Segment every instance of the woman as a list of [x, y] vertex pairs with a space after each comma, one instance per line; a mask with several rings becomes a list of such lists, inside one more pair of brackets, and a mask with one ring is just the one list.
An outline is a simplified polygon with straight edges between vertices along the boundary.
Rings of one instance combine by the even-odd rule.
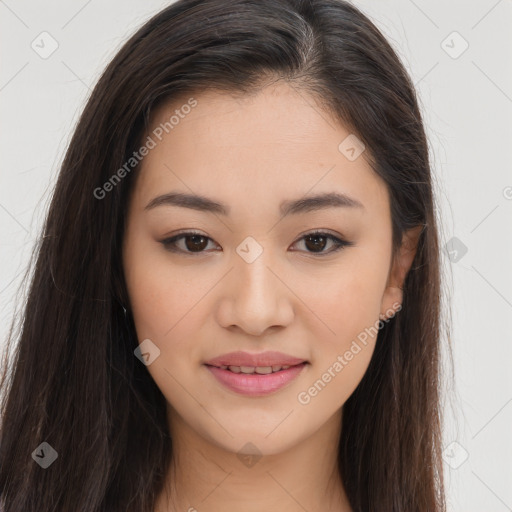
[[0, 491], [4, 511], [218, 511], [222, 510], [445, 511], [442, 470], [439, 393], [440, 289], [438, 238], [427, 143], [413, 84], [393, 50], [372, 22], [353, 6], [341, 0], [236, 1], [180, 0], [153, 17], [125, 44], [105, 70], [86, 105], [63, 162], [40, 243], [12, 370], [5, 369], [2, 407]]

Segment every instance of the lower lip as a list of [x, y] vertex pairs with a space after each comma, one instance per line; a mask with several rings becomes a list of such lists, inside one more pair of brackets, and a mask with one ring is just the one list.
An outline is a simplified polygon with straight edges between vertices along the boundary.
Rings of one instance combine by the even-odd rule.
[[298, 376], [308, 363], [302, 363], [281, 371], [269, 374], [250, 374], [236, 373], [213, 366], [205, 365], [219, 382], [231, 390], [237, 393], [249, 396], [263, 396], [280, 390]]

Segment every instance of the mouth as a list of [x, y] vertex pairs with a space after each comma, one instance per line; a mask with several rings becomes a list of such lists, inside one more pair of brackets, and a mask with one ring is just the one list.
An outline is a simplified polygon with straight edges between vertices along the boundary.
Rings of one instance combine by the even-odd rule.
[[305, 361], [291, 365], [253, 366], [223, 365], [204, 364], [208, 371], [222, 387], [238, 394], [250, 397], [255, 397], [268, 395], [280, 391], [286, 387], [300, 375], [305, 371], [309, 363]]
[[209, 360], [204, 363], [208, 365], [238, 373], [245, 373], [250, 374], [254, 373], [263, 374], [267, 374], [280, 371], [296, 365], [309, 362], [304, 359], [280, 352], [272, 351], [268, 351], [257, 353], [251, 353], [243, 351], [238, 351], [227, 353]]
[[[257, 374], [258, 375], [266, 375], [270, 374], [277, 373], [287, 370], [291, 367], [296, 365], [283, 365], [261, 366], [252, 366], [220, 365], [211, 365], [207, 364], [205, 365], [210, 366], [224, 370], [226, 370], [232, 373], [239, 374], [241, 373], [247, 375]], [[307, 363], [303, 363], [299, 363], [302, 365]]]

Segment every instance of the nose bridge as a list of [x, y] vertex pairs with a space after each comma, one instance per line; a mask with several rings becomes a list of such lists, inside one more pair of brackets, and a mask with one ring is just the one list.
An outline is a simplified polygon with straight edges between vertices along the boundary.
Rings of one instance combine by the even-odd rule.
[[271, 252], [253, 238], [247, 237], [237, 248], [234, 257], [234, 268], [230, 274], [231, 284], [228, 288], [231, 290], [230, 297], [223, 297], [231, 303], [229, 318], [223, 319], [230, 325], [237, 325], [244, 330], [253, 334], [259, 334], [269, 327], [287, 324], [291, 318], [292, 308], [287, 296], [287, 288], [278, 280], [279, 271]]
[[276, 295], [279, 291], [277, 285], [275, 275], [268, 269], [272, 267], [270, 250], [265, 248], [255, 240], [250, 237], [239, 245], [236, 251], [238, 256], [235, 259], [235, 283], [237, 303], [240, 303], [250, 307], [254, 310], [263, 310], [263, 308], [269, 308], [277, 299]]

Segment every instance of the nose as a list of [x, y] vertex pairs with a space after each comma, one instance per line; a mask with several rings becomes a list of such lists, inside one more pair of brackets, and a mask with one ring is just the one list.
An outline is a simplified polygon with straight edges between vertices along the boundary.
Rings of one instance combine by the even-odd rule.
[[255, 261], [249, 262], [236, 256], [233, 269], [226, 276], [217, 313], [219, 324], [226, 328], [239, 328], [247, 334], [255, 336], [260, 336], [268, 330], [285, 327], [293, 321], [294, 314], [293, 305], [293, 293], [280, 275], [277, 266], [268, 259], [264, 250]]

